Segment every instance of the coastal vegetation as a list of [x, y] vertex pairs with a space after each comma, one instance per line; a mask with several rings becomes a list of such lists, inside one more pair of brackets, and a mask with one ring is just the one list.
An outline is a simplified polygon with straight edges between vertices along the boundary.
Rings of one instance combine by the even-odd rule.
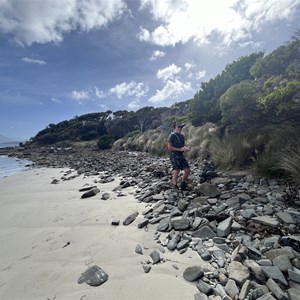
[[99, 150], [111, 148], [118, 150], [145, 151], [158, 155], [165, 155], [164, 142], [167, 138], [175, 121], [182, 121], [188, 123], [183, 132], [191, 151], [187, 154], [190, 159], [212, 159], [219, 169], [232, 170], [246, 168], [250, 169], [255, 173], [270, 177], [283, 177], [296, 184], [300, 184], [300, 142], [299, 138], [300, 120], [300, 41], [298, 32], [291, 40], [268, 54], [260, 52], [241, 57], [237, 60], [227, 65], [221, 73], [207, 82], [202, 82], [199, 89], [192, 99], [176, 103], [169, 107], [144, 107], [134, 112], [125, 110], [98, 112], [83, 115], [55, 124], [50, 124], [29, 141], [25, 146], [38, 145], [70, 145], [76, 143], [85, 143], [94, 144]]

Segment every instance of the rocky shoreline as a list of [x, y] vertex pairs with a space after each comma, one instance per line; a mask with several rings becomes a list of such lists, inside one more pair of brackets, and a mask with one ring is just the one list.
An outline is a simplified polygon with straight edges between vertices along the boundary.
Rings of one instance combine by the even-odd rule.
[[[217, 172], [212, 165], [202, 162], [191, 162], [192, 177], [190, 175], [189, 190], [185, 191], [173, 190], [170, 183], [171, 173], [168, 157], [158, 158], [142, 152], [129, 152], [97, 151], [91, 148], [46, 148], [22, 149], [21, 148], [1, 149], [0, 154], [31, 160], [36, 167], [66, 167], [77, 171], [77, 175], [95, 176], [99, 175], [97, 182], [108, 182], [116, 175], [122, 177], [120, 188], [134, 187], [136, 200], [147, 204], [147, 209], [143, 213], [144, 220], [137, 225], [141, 230], [151, 226], [156, 229], [154, 237], [158, 245], [158, 250], [153, 251], [148, 259], [141, 261], [145, 273], [150, 272], [155, 265], [164, 262], [163, 253], [167, 251], [178, 251], [183, 255], [189, 247], [199, 254], [199, 265], [188, 267], [183, 274], [184, 279], [196, 285], [194, 299], [198, 300], [211, 299], [281, 299], [300, 300], [300, 240], [299, 236], [300, 214], [300, 193], [283, 182], [254, 177], [244, 172], [234, 173]], [[128, 216], [127, 225], [135, 220], [136, 214]], [[136, 254], [142, 254], [143, 245], [137, 245]], [[72, 176], [67, 176], [62, 180], [71, 180]], [[114, 220], [113, 226], [118, 226], [118, 220]]]

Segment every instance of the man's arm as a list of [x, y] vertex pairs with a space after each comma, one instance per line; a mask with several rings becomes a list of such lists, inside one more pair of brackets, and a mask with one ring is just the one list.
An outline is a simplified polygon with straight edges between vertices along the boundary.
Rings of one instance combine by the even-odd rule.
[[184, 152], [190, 150], [187, 146], [186, 146], [179, 148], [173, 147], [171, 143], [169, 141], [168, 143], [168, 149], [169, 151], [178, 152]]
[[172, 137], [170, 137], [168, 141], [168, 150], [174, 152], [184, 152], [190, 150], [189, 148], [185, 146], [178, 148], [179, 147], [174, 147], [172, 143]]

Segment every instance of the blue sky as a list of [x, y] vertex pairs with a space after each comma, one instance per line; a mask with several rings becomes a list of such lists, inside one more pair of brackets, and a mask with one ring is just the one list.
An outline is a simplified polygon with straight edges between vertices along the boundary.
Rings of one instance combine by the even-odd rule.
[[260, 51], [268, 53], [288, 41], [300, 26], [300, 0], [0, 0], [0, 134], [28, 139], [51, 123], [56, 123], [85, 113], [124, 109], [134, 111], [145, 106], [169, 106], [174, 103], [191, 99], [199, 88], [201, 82], [205, 82], [222, 72], [225, 66], [242, 56]]

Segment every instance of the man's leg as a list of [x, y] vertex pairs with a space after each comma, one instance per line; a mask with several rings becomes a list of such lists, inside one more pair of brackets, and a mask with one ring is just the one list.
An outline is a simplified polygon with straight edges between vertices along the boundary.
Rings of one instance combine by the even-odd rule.
[[175, 169], [173, 170], [172, 181], [174, 186], [178, 186], [177, 185], [178, 176], [180, 171], [179, 169]]
[[181, 190], [185, 190], [187, 188], [187, 184], [186, 181], [190, 173], [190, 169], [189, 168], [185, 168], [184, 171], [184, 172], [181, 184], [180, 183], [180, 188]]
[[184, 172], [182, 180], [183, 181], [185, 182], [187, 179], [190, 173], [190, 168], [186, 168], [185, 170], [184, 168]]

